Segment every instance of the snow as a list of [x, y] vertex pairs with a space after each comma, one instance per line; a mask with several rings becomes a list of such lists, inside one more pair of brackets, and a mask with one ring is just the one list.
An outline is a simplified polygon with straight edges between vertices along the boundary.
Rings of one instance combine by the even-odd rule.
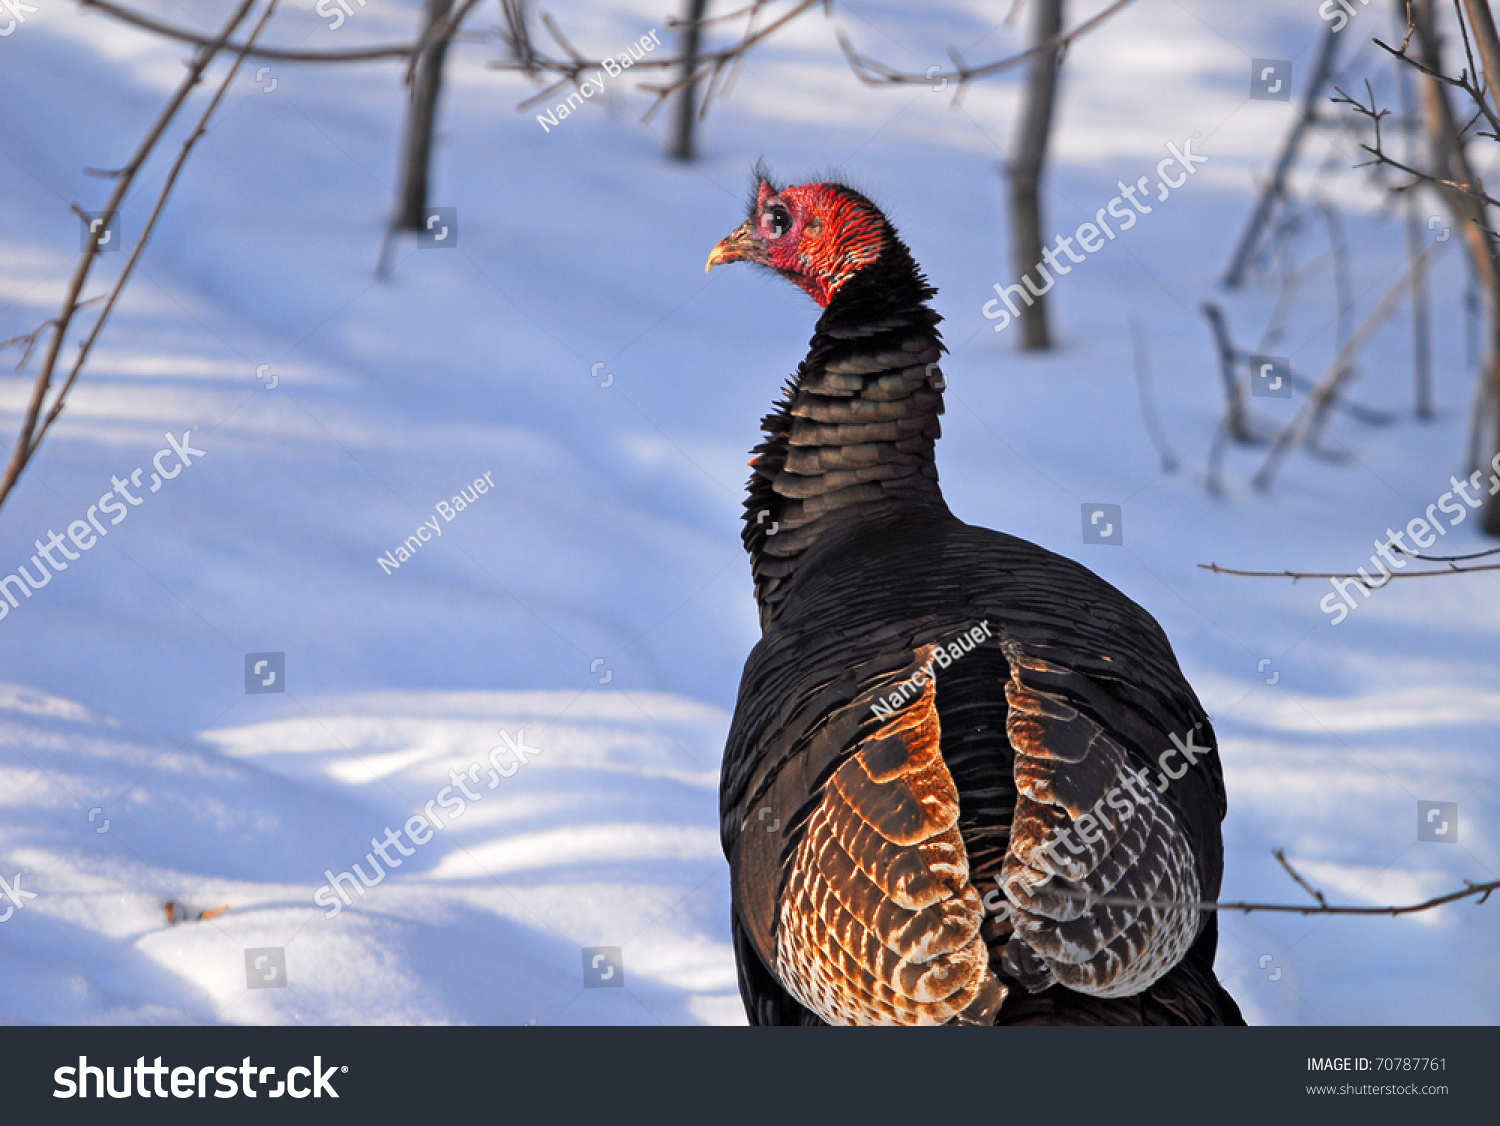
[[[492, 47], [453, 50], [432, 202], [459, 208], [458, 246], [437, 252], [401, 242], [390, 282], [372, 274], [392, 193], [402, 95], [395, 66], [247, 68], [184, 173], [156, 237], [60, 422], [0, 515], [0, 572], [9, 573], [58, 532], [184, 430], [205, 454], [0, 622], [0, 874], [37, 894], [0, 925], [0, 1018], [14, 1022], [740, 1023], [728, 924], [727, 869], [717, 844], [717, 767], [742, 662], [758, 631], [738, 526], [745, 460], [762, 413], [802, 354], [817, 311], [793, 288], [747, 271], [701, 272], [709, 247], [741, 219], [750, 162], [763, 154], [782, 177], [843, 176], [887, 207], [935, 285], [952, 355], [940, 470], [954, 511], [1082, 560], [1158, 616], [1217, 725], [1229, 788], [1224, 899], [1299, 900], [1270, 853], [1280, 847], [1337, 903], [1400, 903], [1495, 877], [1499, 608], [1492, 575], [1391, 583], [1334, 628], [1317, 605], [1328, 586], [1210, 575], [1195, 564], [1342, 570], [1367, 564], [1373, 539], [1423, 513], [1461, 472], [1472, 379], [1464, 354], [1459, 254], [1435, 266], [1437, 421], [1414, 423], [1403, 313], [1366, 353], [1355, 395], [1403, 415], [1390, 429], [1333, 423], [1338, 462], [1297, 453], [1267, 495], [1248, 488], [1258, 454], [1232, 451], [1222, 500], [1200, 480], [1220, 406], [1215, 361], [1197, 303], [1222, 301], [1241, 344], [1254, 345], [1276, 295], [1268, 285], [1227, 297], [1215, 284], [1295, 104], [1244, 100], [1250, 58], [1288, 58], [1303, 78], [1322, 27], [1306, 0], [1238, 6], [1143, 0], [1070, 52], [1046, 203], [1048, 229], [1069, 233], [1188, 137], [1210, 163], [1055, 287], [1058, 352], [1026, 357], [980, 311], [1010, 270], [998, 169], [1013, 132], [1015, 80], [978, 86], [953, 110], [949, 91], [859, 86], [817, 14], [754, 56], [703, 129], [704, 159], [684, 168], [661, 158], [667, 118], [638, 123], [647, 101], [624, 84], [547, 132], [514, 106], [531, 88], [483, 65]], [[181, 71], [182, 50], [52, 0], [0, 44], [0, 340], [54, 315], [79, 246], [69, 202], [97, 209], [109, 184], [82, 171], [121, 165]], [[1500, 1018], [1493, 903], [1397, 919], [1225, 915], [1218, 970], [1254, 1023], [1493, 1023]], [[840, 22], [867, 53], [921, 71], [957, 45], [970, 60], [1002, 55], [1023, 38], [975, 0], [912, 11], [894, 2], [841, 6]], [[414, 814], [502, 741], [501, 730], [543, 750], [332, 919], [312, 896]], [[1402, 232], [1355, 173], [1353, 139], [1320, 134], [1300, 174], [1345, 209], [1362, 318], [1400, 275]], [[369, 5], [334, 33], [302, 2], [272, 25], [277, 42], [343, 47], [408, 38], [417, 5]], [[661, 6], [635, 1], [552, 9], [580, 45], [613, 54], [666, 21]], [[1309, 284], [1276, 351], [1315, 377], [1333, 357], [1335, 324], [1326, 269]], [[1140, 419], [1128, 317], [1144, 328], [1164, 428], [1185, 469], [1164, 475]], [[392, 574], [375, 561], [487, 472], [496, 482]], [[138, 234], [186, 123], [175, 128], [124, 209], [124, 237]], [[1123, 505], [1124, 547], [1080, 543], [1084, 502]], [[1417, 801], [1459, 803], [1457, 845], [1416, 840]], [[245, 654], [286, 653], [284, 693], [245, 694]], [[620, 947], [624, 988], [584, 988], [581, 950]], [[284, 950], [287, 987], [248, 989], [245, 950]], [[30, 378], [0, 377], [3, 430], [14, 433]], [[1443, 539], [1449, 554], [1486, 546], [1470, 520]], [[227, 913], [169, 926], [165, 902]], [[1284, 420], [1296, 403], [1253, 399], [1257, 416]], [[1372, 8], [1345, 50], [1386, 28]], [[196, 4], [197, 27], [214, 27], [228, 6]]]

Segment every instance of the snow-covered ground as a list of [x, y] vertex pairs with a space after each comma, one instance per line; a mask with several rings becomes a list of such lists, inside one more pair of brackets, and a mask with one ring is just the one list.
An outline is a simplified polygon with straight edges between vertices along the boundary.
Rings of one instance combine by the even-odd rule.
[[[458, 208], [457, 246], [425, 251], [403, 242], [389, 282], [372, 274], [392, 189], [402, 97], [396, 66], [247, 68], [183, 176], [153, 244], [62, 419], [0, 515], [0, 579], [141, 467], [140, 506], [0, 622], [0, 875], [34, 894], [0, 924], [0, 1018], [15, 1022], [740, 1022], [728, 928], [727, 870], [717, 845], [717, 766], [741, 664], [758, 631], [737, 527], [746, 459], [761, 414], [802, 354], [817, 310], [798, 291], [746, 270], [702, 271], [709, 247], [740, 221], [750, 162], [763, 155], [784, 178], [845, 177], [885, 205], [936, 285], [952, 354], [940, 468], [955, 512], [1080, 558], [1161, 620], [1220, 731], [1230, 792], [1225, 898], [1296, 901], [1270, 850], [1281, 846], [1335, 902], [1400, 903], [1496, 876], [1500, 607], [1492, 575], [1392, 584], [1332, 627], [1318, 586], [1209, 575], [1195, 564], [1343, 570], [1368, 564], [1374, 538], [1425, 513], [1462, 469], [1468, 399], [1458, 252], [1437, 263], [1436, 422], [1412, 422], [1406, 325], [1399, 316], [1366, 354], [1356, 395], [1403, 417], [1386, 430], [1334, 422], [1335, 461], [1295, 455], [1269, 495], [1248, 488], [1258, 453], [1231, 453], [1226, 497], [1209, 497], [1201, 478], [1221, 399], [1200, 300], [1222, 300], [1243, 344], [1254, 345], [1276, 295], [1266, 285], [1226, 298], [1215, 283], [1296, 103], [1246, 100], [1251, 59], [1289, 59], [1305, 79], [1322, 28], [1313, 2], [1142, 1], [1070, 52], [1046, 205], [1049, 229], [1068, 234], [1185, 140], [1210, 162], [1054, 290], [1059, 351], [1024, 357], [980, 312], [1010, 270], [999, 171], [1014, 128], [1015, 80], [975, 87], [956, 110], [947, 91], [859, 86], [816, 14], [755, 55], [703, 129], [703, 160], [684, 168], [662, 159], [665, 119], [639, 124], [647, 100], [624, 84], [549, 131], [513, 108], [530, 87], [484, 66], [493, 45], [452, 51], [433, 204]], [[49, 0], [0, 43], [0, 340], [54, 315], [80, 243], [70, 203], [97, 209], [109, 184], [83, 170], [121, 165], [181, 72], [182, 50]], [[1462, 904], [1407, 919], [1225, 916], [1218, 969], [1254, 1023], [1492, 1023], [1500, 1019], [1496, 905]], [[920, 72], [953, 44], [975, 61], [1016, 48], [1001, 5], [840, 4], [839, 22], [869, 54]], [[1321, 135], [1303, 163], [1345, 212], [1361, 318], [1401, 275], [1401, 231], [1351, 172], [1353, 142]], [[313, 896], [443, 794], [464, 811], [333, 917]], [[334, 31], [301, 0], [272, 25], [272, 41], [342, 48], [410, 37], [418, 5], [371, 2]], [[614, 53], [666, 20], [660, 3], [553, 6], [583, 48]], [[1333, 356], [1335, 318], [1326, 268], [1308, 284], [1275, 351], [1316, 376]], [[1131, 358], [1129, 318], [1145, 333], [1163, 425], [1184, 469], [1164, 475], [1142, 422]], [[185, 123], [154, 160], [123, 213], [124, 238], [138, 234]], [[1122, 504], [1124, 547], [1081, 543], [1080, 505]], [[1457, 844], [1417, 841], [1418, 801], [1458, 802]], [[285, 653], [283, 692], [246, 694], [246, 654]], [[151, 493], [152, 460], [170, 435], [204, 453]], [[490, 789], [491, 750], [520, 738], [541, 751]], [[0, 422], [13, 434], [34, 369], [0, 379]], [[164, 19], [210, 30], [227, 4], [151, 5]], [[430, 519], [440, 530], [396, 570], [376, 563]], [[619, 974], [584, 988], [596, 948], [619, 948]], [[1347, 30], [1346, 53], [1387, 26], [1372, 7]], [[1470, 520], [1441, 541], [1448, 553], [1484, 547]], [[1286, 418], [1296, 403], [1254, 399], [1261, 418]], [[286, 987], [247, 988], [284, 965]], [[1380, 69], [1367, 45], [1351, 80]]]

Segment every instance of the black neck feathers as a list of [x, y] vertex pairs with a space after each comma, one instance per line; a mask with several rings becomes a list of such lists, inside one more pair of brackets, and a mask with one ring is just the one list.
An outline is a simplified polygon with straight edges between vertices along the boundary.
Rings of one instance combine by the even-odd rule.
[[845, 539], [882, 523], [947, 517], [948, 512], [939, 488], [933, 448], [940, 433], [944, 381], [937, 363], [944, 349], [938, 327], [941, 317], [926, 305], [935, 292], [892, 229], [879, 259], [849, 279], [825, 309], [795, 377], [785, 386], [783, 398], [761, 422], [766, 439], [757, 447], [747, 494], [743, 539], [750, 558], [763, 630], [768, 629], [798, 570]]

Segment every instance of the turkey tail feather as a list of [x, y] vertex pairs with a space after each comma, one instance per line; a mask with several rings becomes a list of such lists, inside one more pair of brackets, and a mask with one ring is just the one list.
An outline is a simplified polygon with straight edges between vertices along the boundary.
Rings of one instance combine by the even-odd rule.
[[[1000, 882], [1014, 906], [1014, 932], [1002, 960], [1007, 972], [1035, 992], [1056, 983], [1099, 997], [1124, 997], [1147, 989], [1183, 958], [1200, 932], [1197, 910], [1098, 903], [1101, 898], [1196, 903], [1200, 897], [1193, 844], [1167, 800], [1132, 764], [1124, 748], [1078, 707], [1090, 694], [1080, 675], [1026, 653], [1020, 644], [1008, 638], [1001, 643], [1012, 670], [1005, 691], [1009, 709], [1006, 730], [1016, 755], [1014, 771], [1018, 794], [1013, 831]], [[1038, 676], [1046, 676], [1050, 691], [1036, 686]]]
[[[792, 859], [781, 896], [776, 948], [777, 974], [804, 1006], [834, 1024], [991, 1023], [1006, 993], [989, 966], [988, 950], [980, 931], [985, 911], [970, 878], [964, 843], [958, 829], [958, 792], [940, 754], [940, 733], [933, 681], [929, 676], [920, 696], [884, 723], [833, 772]], [[930, 646], [917, 659], [930, 661]]]

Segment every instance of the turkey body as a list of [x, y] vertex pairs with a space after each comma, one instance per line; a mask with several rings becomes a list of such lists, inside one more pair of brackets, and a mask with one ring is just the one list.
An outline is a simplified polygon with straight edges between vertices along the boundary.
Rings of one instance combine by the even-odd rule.
[[934, 456], [942, 404], [940, 317], [926, 305], [933, 292], [875, 205], [839, 184], [778, 192], [763, 180], [750, 222], [731, 238], [746, 247], [760, 216], [775, 215], [768, 238], [827, 232], [838, 221], [856, 222], [858, 257], [816, 244], [798, 255], [858, 266], [801, 284], [825, 306], [807, 356], [764, 424], [746, 504], [744, 540], [750, 556], [763, 633], [744, 669], [721, 775], [721, 832], [732, 880], [732, 925], [742, 998], [752, 1024], [1243, 1024], [1235, 1003], [1214, 976], [1215, 914], [1184, 906], [1217, 897], [1222, 871], [1223, 781], [1212, 727], [1154, 618], [1087, 568], [1026, 541], [960, 522], [942, 500]]
[[[871, 705], [908, 677], [924, 647], [953, 644], [980, 622], [1015, 641], [1023, 651], [1078, 675], [1076, 702], [1113, 730], [1135, 734], [1127, 753], [1135, 766], [1151, 769], [1160, 751], [1172, 746], [1169, 733], [1198, 730], [1197, 745], [1213, 745], [1207, 717], [1183, 679], [1165, 637], [1150, 616], [1084, 567], [1014, 537], [963, 524], [950, 516], [883, 527], [845, 541], [808, 569], [746, 664], [723, 768], [723, 810], [726, 850], [733, 866], [735, 944], [741, 967], [741, 989], [752, 1024], [821, 1023], [823, 1018], [794, 997], [776, 977], [774, 956], [789, 870], [833, 776], [881, 725]], [[1015, 752], [1007, 735], [1009, 660], [999, 643], [977, 644], [934, 675], [940, 756], [957, 789], [957, 826], [974, 889], [997, 888], [1016, 812]], [[1013, 985], [999, 1013], [1003, 1023], [1194, 1024], [1241, 1023], [1237, 1007], [1212, 974], [1216, 933], [1211, 914], [1183, 960], [1138, 995], [1104, 999], [1053, 985], [1032, 996]], [[1163, 794], [1191, 838], [1198, 888], [1208, 900], [1217, 894], [1221, 872], [1222, 784], [1217, 769], [1187, 772]], [[976, 933], [997, 969], [1013, 928], [989, 911]], [[836, 945], [844, 934], [826, 933], [818, 940]]]

